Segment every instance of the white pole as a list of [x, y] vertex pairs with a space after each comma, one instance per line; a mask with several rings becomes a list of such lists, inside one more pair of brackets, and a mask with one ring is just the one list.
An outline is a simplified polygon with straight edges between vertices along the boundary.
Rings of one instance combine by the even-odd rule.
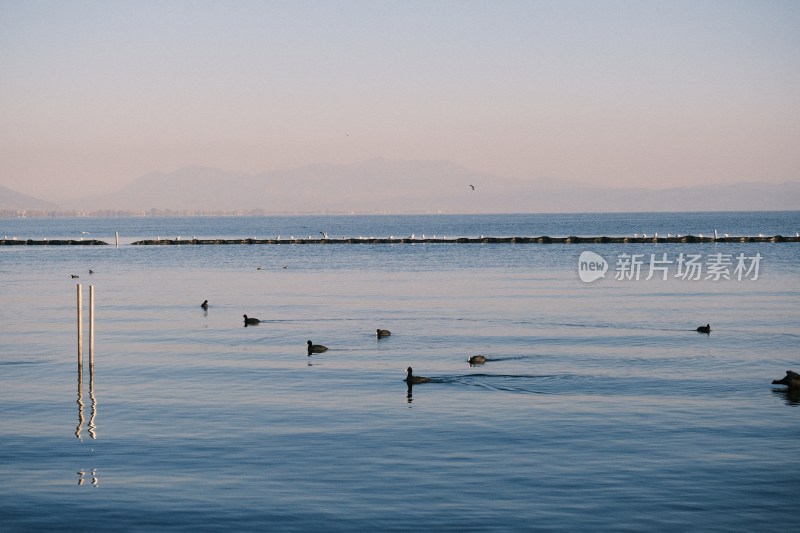
[[119, 235], [118, 231], [116, 232], [115, 233], [115, 239], [116, 247], [119, 247]]
[[78, 361], [79, 367], [82, 366], [82, 288], [80, 282], [77, 286], [77, 328], [78, 350]]
[[90, 285], [90, 290], [89, 319], [90, 320], [89, 327], [90, 344], [89, 346], [90, 368], [90, 373], [92, 367], [94, 363], [94, 289], [93, 285]]

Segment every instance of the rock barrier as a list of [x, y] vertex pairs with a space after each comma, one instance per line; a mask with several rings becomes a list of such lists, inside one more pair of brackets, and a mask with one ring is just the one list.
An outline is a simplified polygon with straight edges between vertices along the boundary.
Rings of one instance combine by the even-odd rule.
[[[543, 236], [535, 237], [481, 237], [433, 238], [377, 238], [367, 237], [326, 239], [322, 238], [260, 239], [249, 238], [245, 239], [149, 239], [136, 241], [130, 244], [142, 246], [165, 245], [261, 245], [306, 244], [332, 245], [339, 244], [497, 244], [501, 243], [520, 244], [619, 244], [672, 243], [766, 243], [800, 242], [800, 237], [768, 236], [746, 236], [712, 237], [687, 235], [678, 237], [609, 237], [605, 236], [583, 237], [576, 236], [558, 237]], [[90, 246], [95, 245], [109, 245], [101, 240], [64, 240], [2, 239], [0, 245], [47, 245], [51, 246], [72, 245]]]
[[800, 237], [767, 236], [711, 237], [686, 235], [679, 237], [580, 237], [576, 236], [560, 237], [541, 236], [537, 237], [482, 237], [470, 238], [466, 237], [450, 238], [380, 238], [367, 237], [334, 239], [300, 238], [278, 239], [178, 239], [142, 240], [131, 243], [135, 245], [248, 245], [265, 244], [269, 245], [292, 244], [416, 244], [496, 244], [500, 243], [521, 244], [595, 244], [618, 243], [622, 244], [635, 243], [702, 243], [725, 242], [800, 242]]
[[85, 246], [102, 245], [108, 245], [108, 243], [98, 240], [93, 239], [87, 240], [64, 240], [60, 239], [56, 240], [51, 240], [47, 239], [39, 240], [27, 239], [29, 240], [19, 239], [0, 239], [0, 245], [45, 245], [54, 246], [77, 245]]

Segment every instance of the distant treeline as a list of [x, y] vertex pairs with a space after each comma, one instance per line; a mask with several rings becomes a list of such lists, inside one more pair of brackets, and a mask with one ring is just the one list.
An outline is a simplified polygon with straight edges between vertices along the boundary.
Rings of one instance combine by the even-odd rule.
[[155, 217], [174, 216], [264, 216], [269, 214], [262, 209], [234, 210], [185, 210], [157, 209], [153, 208], [148, 210], [93, 210], [89, 211], [79, 210], [60, 210], [12, 209], [0, 209], [0, 218], [52, 218], [75, 217], [146, 217], [151, 216]]

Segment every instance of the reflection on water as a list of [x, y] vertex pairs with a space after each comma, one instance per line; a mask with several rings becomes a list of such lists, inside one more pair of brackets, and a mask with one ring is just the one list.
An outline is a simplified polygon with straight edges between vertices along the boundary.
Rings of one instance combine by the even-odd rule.
[[[77, 379], [78, 387], [77, 393], [78, 415], [78, 424], [75, 430], [75, 435], [79, 442], [83, 440], [82, 432], [85, 421], [83, 395], [83, 367], [80, 350], [79, 351], [78, 377]], [[88, 435], [93, 440], [97, 439], [96, 428], [97, 402], [94, 392], [94, 364], [89, 364], [89, 393], [91, 406], [88, 423]], [[91, 484], [94, 488], [99, 486], [99, 479], [96, 468], [92, 468], [90, 472], [91, 478]], [[77, 485], [81, 486], [85, 484], [86, 476], [86, 470], [81, 470], [77, 472], [79, 477]], [[90, 348], [91, 354], [90, 358], [93, 362], [93, 349]]]
[[[95, 487], [99, 487], [99, 480], [96, 469], [92, 469], [90, 473], [91, 477], [91, 485]], [[85, 484], [86, 471], [82, 470], [77, 472], [79, 477], [78, 481], [78, 485], [81, 486]]]
[[[78, 388], [77, 393], [78, 415], [78, 424], [75, 431], [75, 436], [82, 441], [82, 432], [85, 421], [83, 395], [83, 364], [78, 364]], [[94, 365], [90, 365], [89, 370], [89, 393], [91, 405], [88, 426], [88, 434], [91, 439], [96, 439], [96, 426], [97, 404], [96, 398], [94, 392], [93, 381], [93, 369]]]
[[80, 440], [82, 440], [81, 434], [84, 421], [84, 404], [82, 399], [83, 393], [83, 372], [82, 365], [79, 361], [78, 368], [78, 380], [77, 393], [78, 415], [78, 423], [75, 430], [75, 436]]
[[88, 425], [88, 433], [92, 439], [96, 439], [96, 425], [95, 421], [97, 413], [97, 404], [93, 385], [94, 365], [91, 363], [89, 371], [90, 378], [89, 383], [89, 392], [91, 404], [91, 412]]

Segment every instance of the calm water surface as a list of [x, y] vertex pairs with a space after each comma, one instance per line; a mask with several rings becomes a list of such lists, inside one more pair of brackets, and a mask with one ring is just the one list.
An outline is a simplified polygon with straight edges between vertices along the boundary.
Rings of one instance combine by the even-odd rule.
[[[800, 502], [797, 468], [800, 401], [770, 383], [791, 368], [800, 371], [800, 252], [797, 244], [597, 245], [591, 249], [609, 261], [607, 278], [584, 284], [577, 275], [581, 245], [339, 245], [134, 247], [124, 243], [153, 236], [264, 237], [327, 231], [333, 236], [428, 234], [470, 235], [624, 235], [636, 232], [790, 234], [800, 226], [800, 213], [430, 217], [326, 217], [4, 220], [2, 232], [22, 238], [91, 236], [113, 242], [114, 230], [125, 236], [121, 247], [0, 247], [0, 277], [3, 281], [0, 344], [0, 399], [5, 409], [0, 424], [0, 517], [5, 531], [68, 530], [486, 531], [493, 530], [752, 531], [781, 526]], [[667, 279], [614, 280], [615, 260], [625, 252], [677, 259], [678, 254], [762, 256], [757, 279], [680, 280], [673, 265]], [[87, 309], [89, 284], [95, 287], [95, 364], [88, 365], [88, 309], [84, 311], [84, 366], [77, 366], [76, 286], [81, 281]], [[433, 380], [409, 390], [403, 380], [407, 366]], [[306, 356], [307, 339], [329, 346], [327, 354]], [[466, 358], [484, 353], [487, 364], [469, 367]], [[243, 313], [262, 319], [259, 326], [243, 327]], [[377, 327], [393, 330], [390, 338], [376, 340]], [[693, 331], [710, 321], [710, 336]]]

